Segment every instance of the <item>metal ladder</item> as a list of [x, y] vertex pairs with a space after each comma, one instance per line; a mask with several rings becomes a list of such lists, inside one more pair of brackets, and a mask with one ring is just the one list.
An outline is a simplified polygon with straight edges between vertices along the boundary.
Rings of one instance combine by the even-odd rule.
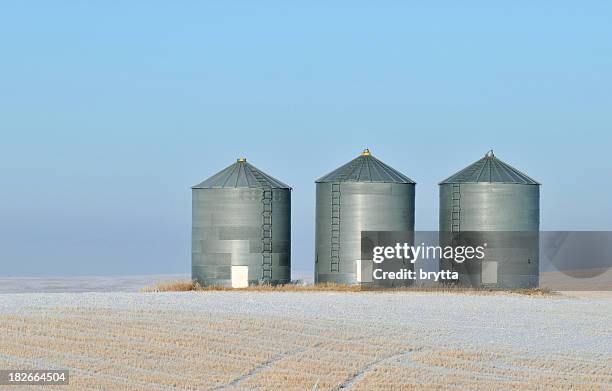
[[331, 204], [331, 272], [340, 272], [340, 213], [341, 205], [340, 201], [341, 197], [340, 188], [340, 183], [332, 183]]
[[[452, 246], [455, 247], [461, 244], [459, 242], [459, 237], [461, 229], [461, 199], [460, 184], [452, 184], [451, 211], [451, 224]], [[455, 272], [455, 262], [451, 260], [450, 262], [450, 270]]]
[[330, 268], [331, 272], [340, 272], [340, 228], [341, 206], [341, 184], [347, 177], [347, 175], [352, 173], [362, 162], [358, 159], [354, 159], [348, 167], [344, 167], [344, 172], [338, 176], [337, 181], [331, 183], [332, 188], [331, 195], [331, 252], [330, 250], [331, 259]]
[[263, 186], [262, 201], [262, 223], [261, 227], [262, 247], [261, 253], [262, 255], [262, 281], [267, 282], [272, 279], [272, 212], [273, 190], [264, 177], [257, 171], [253, 169], [252, 173], [258, 181]]
[[460, 233], [461, 224], [460, 226], [461, 218], [461, 205], [460, 201], [461, 197], [460, 186], [459, 184], [452, 184], [452, 196], [451, 200], [452, 204], [451, 217], [451, 232], [456, 233]]

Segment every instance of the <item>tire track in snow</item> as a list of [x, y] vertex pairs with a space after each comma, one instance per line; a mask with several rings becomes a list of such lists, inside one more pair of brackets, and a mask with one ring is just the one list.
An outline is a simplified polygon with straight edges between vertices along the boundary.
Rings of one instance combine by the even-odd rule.
[[271, 368], [278, 362], [284, 359], [306, 351], [308, 348], [303, 347], [288, 352], [279, 354], [259, 365], [254, 368], [246, 374], [239, 377], [235, 379], [229, 383], [225, 385], [212, 389], [212, 391], [218, 391], [227, 389], [231, 387], [237, 386], [241, 383], [248, 380], [264, 370]]
[[342, 390], [349, 389], [359, 382], [360, 380], [364, 378], [365, 374], [372, 370], [381, 364], [397, 360], [403, 359], [407, 359], [414, 351], [408, 351], [397, 354], [385, 357], [372, 361], [351, 377], [344, 381], [338, 388]]

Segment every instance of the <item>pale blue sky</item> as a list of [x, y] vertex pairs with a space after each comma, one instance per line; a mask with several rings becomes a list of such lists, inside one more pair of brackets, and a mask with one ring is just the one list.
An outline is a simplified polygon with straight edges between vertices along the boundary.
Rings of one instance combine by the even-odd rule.
[[416, 229], [437, 229], [438, 193], [437, 182], [481, 157], [490, 147], [502, 159], [542, 182], [541, 229], [612, 230], [612, 118], [612, 2], [517, 1], [500, 8], [495, 2], [427, 2], [427, 7], [398, 2], [282, 2], [248, 1], [214, 2], [3, 1], [0, 5], [0, 162], [3, 171], [0, 192], [0, 275], [175, 273], [190, 271], [190, 187], [242, 157], [293, 187], [293, 263], [295, 273], [311, 272], [314, 247], [314, 180], [356, 156], [363, 148], [417, 181]]

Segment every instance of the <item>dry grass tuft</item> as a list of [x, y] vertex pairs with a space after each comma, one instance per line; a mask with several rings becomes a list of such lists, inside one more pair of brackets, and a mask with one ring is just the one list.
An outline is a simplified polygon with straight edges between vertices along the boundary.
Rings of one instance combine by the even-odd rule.
[[162, 283], [158, 283], [152, 286], [141, 289], [141, 292], [175, 292], [192, 291], [201, 290], [202, 288], [199, 283], [195, 281], [185, 280], [180, 280], [176, 281], [166, 282]]
[[208, 286], [202, 286], [196, 281], [185, 280], [163, 283], [159, 283], [150, 287], [146, 287], [141, 290], [143, 292], [173, 292], [196, 291], [234, 291], [257, 292], [375, 292], [436, 293], [484, 295], [512, 294], [530, 296], [548, 297], [557, 295], [557, 293], [547, 288], [528, 288], [508, 290], [493, 288], [479, 288], [465, 287], [454, 285], [439, 285], [423, 286], [417, 285], [406, 287], [401, 287], [389, 288], [331, 283], [325, 283], [310, 285], [290, 284], [274, 285], [270, 284], [254, 285], [244, 288], [234, 288], [214, 285]]
[[527, 288], [514, 290], [513, 293], [530, 296], [553, 296], [558, 295], [558, 292], [554, 291], [547, 287], [542, 287], [544, 288]]

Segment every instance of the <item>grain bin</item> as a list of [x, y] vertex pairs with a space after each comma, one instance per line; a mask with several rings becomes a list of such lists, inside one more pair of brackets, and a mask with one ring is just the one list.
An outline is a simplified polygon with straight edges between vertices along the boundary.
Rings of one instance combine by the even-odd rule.
[[330, 282], [348, 284], [359, 283], [357, 272], [361, 256], [361, 231], [414, 231], [415, 182], [371, 155], [367, 148], [361, 155], [316, 181], [316, 222], [315, 245], [315, 283]]
[[261, 171], [242, 158], [235, 163], [201, 183], [192, 187], [192, 278], [203, 285], [214, 285], [240, 287], [261, 283], [290, 283], [290, 240], [291, 188], [285, 184]]
[[493, 151], [489, 151], [484, 157], [439, 183], [440, 199], [439, 223], [441, 238], [446, 237], [446, 243], [467, 237], [487, 245], [485, 258], [480, 262], [466, 262], [462, 265], [442, 261], [440, 265], [443, 270], [453, 269], [459, 272], [460, 282], [465, 285], [477, 286], [494, 286], [507, 288], [534, 287], [538, 285], [539, 273], [539, 183], [523, 173], [500, 160], [494, 155]]

